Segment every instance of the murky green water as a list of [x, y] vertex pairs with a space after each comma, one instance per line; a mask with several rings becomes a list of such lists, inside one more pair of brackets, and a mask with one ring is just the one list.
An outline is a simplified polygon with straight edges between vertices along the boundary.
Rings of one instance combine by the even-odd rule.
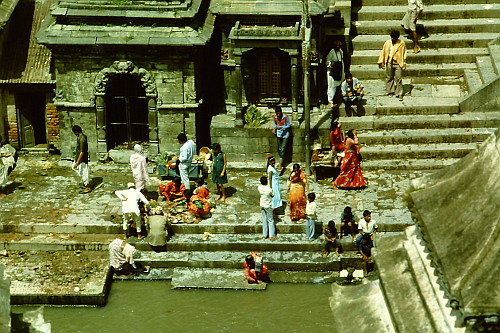
[[[163, 332], [304, 332], [312, 333], [335, 332], [331, 324], [333, 318], [328, 301], [331, 291], [330, 284], [269, 284], [267, 291], [197, 290], [170, 290], [170, 282], [114, 281], [107, 306], [102, 308], [45, 307], [44, 311], [46, 320], [51, 322], [53, 333], [80, 332], [84, 333], [107, 332], [146, 332], [150, 333]], [[21, 312], [27, 307], [16, 307], [12, 311]]]

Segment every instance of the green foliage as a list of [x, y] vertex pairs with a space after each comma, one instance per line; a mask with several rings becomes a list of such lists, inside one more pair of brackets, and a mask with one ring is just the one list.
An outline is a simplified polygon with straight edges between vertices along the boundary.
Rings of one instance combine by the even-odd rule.
[[164, 153], [160, 153], [157, 157], [157, 162], [160, 164], [167, 165], [167, 162], [171, 160], [175, 155], [174, 153], [170, 152], [162, 152]]
[[127, 42], [135, 38], [136, 37], [132, 34], [129, 35], [125, 37], [125, 41]]
[[249, 127], [258, 127], [265, 123], [269, 120], [268, 116], [261, 113], [259, 109], [254, 105], [251, 105], [247, 107], [244, 117], [245, 122], [248, 126]]

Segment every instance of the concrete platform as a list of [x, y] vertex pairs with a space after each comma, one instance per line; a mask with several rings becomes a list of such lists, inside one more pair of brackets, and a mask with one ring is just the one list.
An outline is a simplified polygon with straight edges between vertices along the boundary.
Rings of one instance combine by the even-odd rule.
[[[5, 276], [11, 280], [11, 304], [15, 305], [32, 304], [75, 305], [82, 305], [105, 306], [110, 281], [109, 266], [109, 261], [107, 253], [94, 252], [90, 253], [60, 252], [51, 252], [23, 251], [19, 252], [9, 251], [0, 256], [0, 263], [5, 264]], [[67, 260], [69, 256], [73, 260]]]
[[[391, 316], [378, 281], [375, 281], [356, 286], [341, 286], [336, 284], [332, 284], [332, 295], [329, 300], [333, 315], [333, 325], [338, 332], [348, 332], [354, 330], [358, 332], [369, 332], [392, 333], [397, 332], [392, 324]], [[352, 320], [345, 320], [349, 318]]]
[[223, 289], [246, 290], [266, 290], [267, 286], [267, 283], [255, 284], [249, 284], [246, 279], [243, 273], [243, 270], [217, 269], [211, 269], [203, 268], [199, 269], [193, 268], [176, 268], [174, 271], [171, 285], [173, 289], [199, 288], [204, 289]]

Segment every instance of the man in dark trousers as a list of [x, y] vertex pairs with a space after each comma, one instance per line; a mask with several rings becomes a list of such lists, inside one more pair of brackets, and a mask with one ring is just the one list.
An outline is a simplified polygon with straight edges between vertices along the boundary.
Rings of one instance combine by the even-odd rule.
[[87, 136], [83, 132], [81, 127], [77, 125], [72, 127], [72, 132], [76, 135], [77, 139], [76, 145], [74, 153], [74, 162], [72, 167], [81, 178], [83, 186], [83, 193], [88, 193], [92, 190], [89, 184], [89, 180], [88, 153], [88, 147]]

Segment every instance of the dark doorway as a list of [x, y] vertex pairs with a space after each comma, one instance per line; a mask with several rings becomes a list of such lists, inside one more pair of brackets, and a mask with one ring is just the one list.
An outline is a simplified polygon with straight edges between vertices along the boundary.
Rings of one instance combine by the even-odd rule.
[[33, 147], [40, 144], [46, 144], [47, 142], [45, 118], [45, 95], [42, 93], [24, 93], [15, 95], [15, 101], [19, 122], [19, 130], [21, 147], [27, 147], [25, 148]]
[[118, 146], [123, 145], [131, 146], [132, 142], [145, 142], [149, 141], [149, 130], [147, 100], [144, 88], [142, 87], [139, 79], [129, 74], [119, 74], [112, 77], [109, 86], [106, 91], [106, 134], [108, 149], [112, 149]]
[[291, 98], [291, 84], [290, 57], [287, 53], [277, 49], [255, 49], [246, 53], [242, 59], [242, 69], [246, 95], [249, 102], [258, 104], [265, 103], [271, 98], [283, 103], [287, 103]]

